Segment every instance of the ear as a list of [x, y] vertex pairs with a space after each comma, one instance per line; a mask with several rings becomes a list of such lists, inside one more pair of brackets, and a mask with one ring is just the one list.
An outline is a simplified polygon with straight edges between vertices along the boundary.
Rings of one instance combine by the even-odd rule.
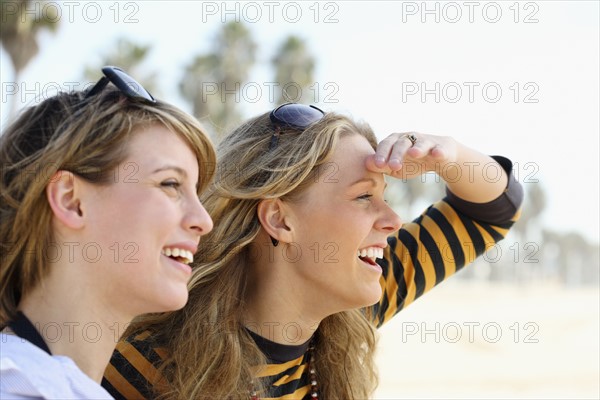
[[52, 177], [46, 187], [46, 194], [48, 202], [56, 219], [66, 226], [73, 229], [79, 229], [84, 225], [83, 214], [81, 210], [79, 194], [80, 188], [77, 177], [73, 173], [59, 169]]
[[286, 223], [286, 212], [283, 202], [279, 199], [264, 199], [259, 202], [257, 212], [259, 220], [264, 230], [274, 239], [285, 243], [289, 243], [293, 242], [291, 230]]

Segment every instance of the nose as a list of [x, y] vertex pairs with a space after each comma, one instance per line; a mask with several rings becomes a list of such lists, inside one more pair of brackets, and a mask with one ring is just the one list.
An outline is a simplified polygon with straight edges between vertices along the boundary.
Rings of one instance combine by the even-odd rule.
[[383, 202], [381, 209], [381, 216], [376, 220], [375, 225], [375, 229], [384, 232], [388, 235], [390, 235], [399, 230], [402, 224], [402, 220], [387, 203]]
[[189, 206], [184, 219], [184, 223], [186, 230], [190, 230], [201, 236], [205, 235], [211, 231], [213, 227], [213, 223], [212, 219], [196, 195], [192, 199], [189, 203]]

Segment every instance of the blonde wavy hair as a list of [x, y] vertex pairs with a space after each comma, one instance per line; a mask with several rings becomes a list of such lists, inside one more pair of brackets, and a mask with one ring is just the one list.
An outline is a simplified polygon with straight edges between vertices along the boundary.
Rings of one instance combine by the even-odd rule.
[[214, 173], [215, 155], [214, 148], [204, 130], [194, 118], [174, 107], [160, 101], [151, 103], [130, 99], [110, 85], [97, 95], [86, 98], [84, 92], [60, 93], [22, 112], [0, 137], [0, 327], [4, 327], [15, 316], [19, 302], [45, 277], [49, 270], [48, 251], [54, 240], [51, 227], [52, 213], [45, 194], [46, 185], [58, 170], [65, 170], [75, 173], [88, 181], [101, 185], [110, 185], [116, 169], [127, 157], [128, 142], [135, 131], [149, 125], [161, 124], [184, 139], [195, 154], [200, 168], [198, 194], [206, 188]]
[[[261, 227], [257, 214], [258, 203], [265, 198], [293, 199], [314, 181], [321, 167], [325, 167], [341, 137], [354, 134], [363, 135], [375, 149], [376, 139], [371, 129], [344, 116], [330, 113], [304, 131], [284, 129], [275, 148], [268, 151], [274, 128], [267, 113], [250, 120], [225, 137], [216, 150], [218, 161], [215, 180], [202, 196], [202, 202], [214, 221], [214, 228], [201, 242], [191, 282], [189, 300], [186, 306], [178, 311], [140, 318], [131, 325], [126, 336], [150, 330], [151, 344], [166, 350], [167, 358], [158, 366], [165, 381], [153, 383], [158, 398], [171, 399], [249, 399], [249, 384], [257, 372], [257, 366], [266, 363], [264, 356], [248, 333], [243, 323], [247, 280], [253, 242]], [[368, 398], [378, 383], [373, 359], [376, 340], [375, 330], [366, 311], [357, 309], [331, 315], [321, 322], [315, 334], [320, 397], [335, 399]]]

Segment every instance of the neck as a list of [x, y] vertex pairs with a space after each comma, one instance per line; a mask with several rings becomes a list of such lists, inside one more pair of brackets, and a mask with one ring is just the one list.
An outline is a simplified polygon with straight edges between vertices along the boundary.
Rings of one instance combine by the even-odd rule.
[[291, 266], [282, 266], [275, 264], [264, 264], [260, 267], [252, 267], [245, 302], [245, 326], [252, 331], [269, 340], [278, 343], [288, 345], [299, 345], [308, 341], [316, 330], [323, 319], [329, 315], [316, 289], [303, 284], [301, 280], [290, 274]]
[[44, 279], [28, 296], [21, 301], [19, 308], [37, 329], [48, 346], [52, 354], [70, 357], [84, 373], [99, 384], [120, 335], [131, 318], [119, 317], [110, 310], [93, 292], [89, 285], [85, 285], [80, 282], [66, 282], [51, 273], [49, 277]]
[[[301, 313], [290, 313], [288, 308], [287, 312], [279, 313], [275, 311], [282, 303], [271, 306], [266, 306], [249, 302], [247, 305], [247, 316], [244, 323], [246, 328], [268, 340], [281, 344], [288, 345], [301, 345], [309, 340], [318, 327], [320, 320], [311, 318], [306, 316]], [[295, 314], [296, 318], [289, 317]]]

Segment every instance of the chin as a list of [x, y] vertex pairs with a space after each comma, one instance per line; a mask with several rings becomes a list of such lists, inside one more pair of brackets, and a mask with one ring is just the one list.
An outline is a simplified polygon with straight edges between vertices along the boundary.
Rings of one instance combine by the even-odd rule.
[[361, 308], [371, 306], [379, 302], [382, 295], [382, 291], [381, 287], [378, 282], [376, 288], [371, 288], [362, 292], [360, 298], [354, 297], [355, 301], [358, 300], [359, 303], [355, 305], [356, 306], [352, 308]]
[[371, 306], [377, 303], [381, 300], [381, 291], [379, 291], [379, 293], [375, 296], [371, 296], [371, 298], [361, 307], [366, 307]]
[[157, 308], [160, 308], [160, 310], [153, 310], [149, 312], [162, 312], [175, 311], [180, 309], [184, 307], [188, 301], [188, 297], [187, 286], [184, 293], [180, 293], [172, 295], [168, 298], [163, 299], [164, 301], [157, 305]]
[[188, 300], [188, 296], [187, 287], [186, 290], [185, 295], [180, 296], [177, 300], [172, 306], [170, 310], [178, 310], [184, 307], [186, 304]]

